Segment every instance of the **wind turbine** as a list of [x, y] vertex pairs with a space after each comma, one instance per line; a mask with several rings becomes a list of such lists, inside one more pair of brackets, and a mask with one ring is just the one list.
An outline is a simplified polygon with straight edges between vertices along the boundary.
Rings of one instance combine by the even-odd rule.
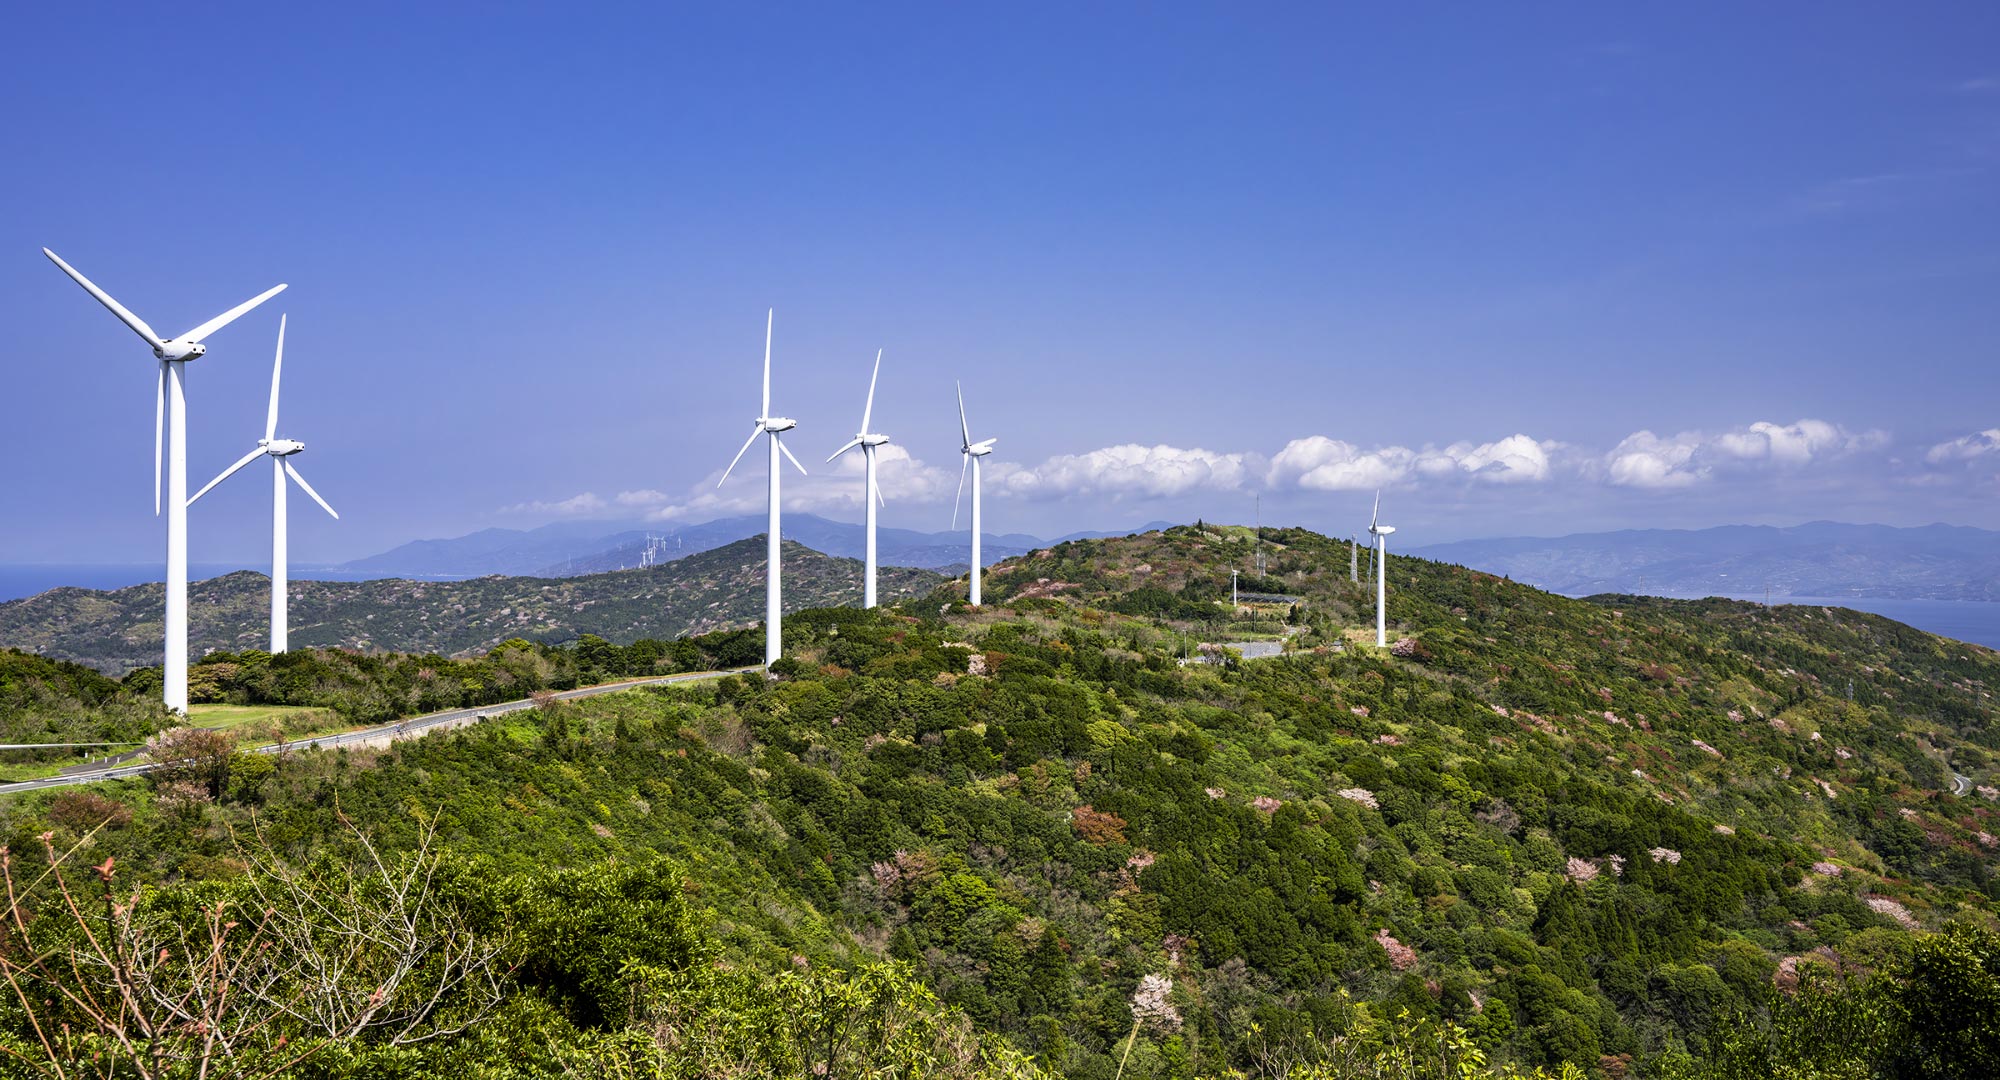
[[288, 563], [287, 558], [287, 476], [337, 521], [339, 515], [309, 484], [290, 462], [289, 457], [303, 451], [305, 444], [294, 440], [276, 438], [276, 432], [286, 319], [282, 314], [273, 372], [265, 435], [253, 449], [212, 480], [187, 501], [190, 506], [211, 490], [260, 456], [269, 456], [273, 467], [273, 544], [271, 583], [270, 651], [274, 654], [287, 652]]
[[831, 462], [849, 450], [859, 447], [864, 457], [865, 554], [864, 609], [877, 607], [877, 508], [883, 501], [878, 485], [876, 451], [878, 447], [891, 441], [887, 435], [870, 432], [873, 398], [879, 373], [882, 351], [878, 350], [860, 430], [852, 440], [835, 451], [826, 461]]
[[971, 560], [969, 604], [976, 607], [981, 605], [981, 500], [980, 459], [992, 453], [997, 438], [989, 438], [976, 443], [971, 440], [963, 399], [962, 385], [955, 383], [961, 420], [963, 458], [960, 484], [954, 503], [953, 529], [955, 529], [959, 502], [964, 493], [967, 468], [971, 471], [972, 483], [971, 522]]
[[44, 255], [148, 344], [157, 360], [155, 471], [156, 516], [161, 508], [162, 441], [166, 450], [167, 561], [165, 591], [163, 699], [168, 709], [184, 714], [187, 710], [187, 629], [186, 432], [185, 363], [206, 354], [204, 340], [287, 287], [283, 283], [171, 339], [162, 339], [150, 326], [50, 250], [43, 247]]
[[718, 482], [718, 488], [726, 481], [736, 465], [760, 435], [769, 436], [768, 460], [767, 596], [765, 665], [769, 665], [781, 656], [781, 621], [782, 615], [780, 529], [780, 452], [805, 475], [806, 469], [781, 441], [780, 433], [796, 426], [795, 419], [772, 416], [770, 406], [770, 375], [773, 311], [767, 312], [767, 336], [763, 372], [761, 413], [753, 422], [753, 431]]
[[1379, 510], [1380, 494], [1378, 489], [1368, 531], [1374, 537], [1377, 554], [1375, 565], [1377, 596], [1376, 626], [1378, 647], [1386, 647], [1386, 576], [1385, 572], [1387, 536], [1395, 531], [1394, 527], [1379, 524]]

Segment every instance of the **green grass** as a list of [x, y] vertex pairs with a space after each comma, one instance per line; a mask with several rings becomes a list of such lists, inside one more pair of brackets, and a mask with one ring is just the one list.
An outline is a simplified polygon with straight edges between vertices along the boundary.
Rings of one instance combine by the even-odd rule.
[[[44, 778], [56, 775], [62, 768], [79, 763], [82, 759], [71, 759], [26, 763], [12, 763], [0, 764], [0, 783], [10, 783]], [[115, 752], [116, 748], [107, 748]]]
[[275, 732], [289, 740], [345, 730], [355, 726], [331, 710], [313, 707], [273, 705], [195, 704], [189, 707], [189, 720], [195, 726], [237, 732], [248, 741], [261, 742], [271, 741]]
[[230, 728], [271, 720], [282, 722], [285, 718], [303, 712], [321, 711], [309, 707], [272, 705], [193, 704], [189, 708], [190, 721], [197, 727]]

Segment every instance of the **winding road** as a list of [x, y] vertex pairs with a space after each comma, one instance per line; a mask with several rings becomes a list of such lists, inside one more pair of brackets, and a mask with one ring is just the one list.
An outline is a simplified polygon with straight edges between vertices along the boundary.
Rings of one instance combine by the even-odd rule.
[[[500, 714], [534, 707], [531, 699], [522, 700], [435, 713], [329, 735], [251, 748], [249, 752], [269, 754], [302, 749], [363, 745], [379, 745], [424, 734], [466, 726]], [[0, 784], [0, 796], [46, 788], [141, 776], [157, 766], [152, 761], [130, 764], [114, 765], [34, 780]], [[640, 687], [710, 679], [759, 670], [761, 665], [730, 670], [688, 673], [622, 681], [557, 692], [557, 700], [573, 700]]]

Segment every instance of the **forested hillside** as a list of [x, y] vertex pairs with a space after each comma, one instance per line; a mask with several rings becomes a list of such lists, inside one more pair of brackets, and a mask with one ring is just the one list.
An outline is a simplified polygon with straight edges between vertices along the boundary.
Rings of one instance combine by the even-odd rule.
[[[962, 582], [890, 611], [809, 611], [788, 622], [787, 655], [774, 672], [554, 706], [379, 752], [301, 755], [273, 765], [233, 758], [141, 783], [17, 799], [0, 807], [12, 851], [67, 850], [130, 883], [156, 882], [148, 913], [205, 904], [288, 941], [282, 896], [310, 874], [333, 896], [365, 896], [374, 861], [439, 867], [425, 913], [483, 974], [450, 982], [435, 966], [398, 984], [394, 1022], [369, 1020], [297, 1068], [329, 1075], [822, 1075], [1473, 1076], [1504, 1066], [1571, 1068], [1596, 1077], [1988, 1077], [1999, 1064], [2000, 939], [1992, 936], [1999, 806], [1994, 654], [1854, 612], [1607, 597], [1575, 602], [1456, 566], [1391, 559], [1392, 650], [1361, 644], [1365, 593], [1347, 581], [1347, 547], [1302, 531], [1195, 528], [1034, 551], [994, 570], [984, 610], [948, 603]], [[1231, 641], [1245, 624], [1285, 638], [1283, 658], [1202, 664], [1183, 639]], [[1229, 568], [1249, 566], [1255, 542], [1267, 561], [1256, 615], [1229, 611]], [[271, 1022], [303, 1048], [335, 1027], [283, 1018]], [[7, 1004], [15, 1046], [31, 1045], [23, 1011]]]
[[[650, 568], [566, 578], [489, 577], [460, 581], [379, 580], [358, 582], [295, 581], [291, 584], [289, 638], [294, 647], [339, 647], [362, 650], [467, 655], [486, 651], [511, 638], [559, 642], [590, 633], [618, 643], [674, 637], [754, 624], [762, 619], [765, 545], [760, 536]], [[163, 589], [158, 583], [111, 591], [64, 588], [0, 605], [0, 645], [83, 664], [115, 676], [159, 662]], [[268, 641], [270, 583], [265, 575], [242, 571], [189, 586], [190, 654], [262, 648]], [[861, 562], [831, 557], [787, 541], [783, 564], [787, 610], [860, 602]], [[882, 597], [892, 600], [928, 590], [940, 578], [926, 570], [884, 567], [878, 582]]]

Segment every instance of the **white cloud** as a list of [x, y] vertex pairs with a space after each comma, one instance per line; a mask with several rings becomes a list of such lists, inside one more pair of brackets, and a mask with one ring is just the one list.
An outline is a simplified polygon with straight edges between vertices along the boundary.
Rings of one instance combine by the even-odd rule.
[[1993, 428], [1934, 445], [1925, 455], [1925, 460], [1932, 465], [1944, 465], [1959, 462], [1969, 462], [2000, 453], [2000, 428]]
[[1604, 475], [1613, 485], [1659, 489], [1685, 487], [1711, 479], [1717, 471], [1766, 463], [1785, 468], [1797, 468], [1862, 451], [1877, 449], [1887, 444], [1888, 434], [1880, 431], [1852, 432], [1824, 420], [1806, 419], [1784, 425], [1762, 421], [1721, 433], [1689, 431], [1663, 437], [1645, 429], [1625, 438], [1604, 457]]
[[1562, 448], [1555, 442], [1542, 442], [1518, 433], [1491, 443], [1458, 442], [1442, 448], [1427, 446], [1418, 451], [1394, 445], [1365, 451], [1351, 443], [1316, 435], [1291, 441], [1271, 459], [1266, 481], [1273, 487], [1295, 484], [1304, 489], [1328, 491], [1363, 490], [1389, 486], [1413, 479], [1437, 480], [1470, 479], [1498, 485], [1547, 481], [1554, 473], [1552, 454]]
[[[718, 488], [719, 469], [678, 501], [656, 491], [621, 493], [619, 501], [649, 509], [648, 521], [696, 520], [761, 512], [767, 507], [766, 479], [760, 468], [734, 474], [727, 483]], [[831, 464], [808, 464], [811, 474], [801, 475], [787, 462], [780, 492], [784, 509], [805, 512], [860, 510], [863, 494], [864, 462], [859, 451], [847, 453]], [[877, 449], [878, 485], [887, 503], [931, 503], [950, 498], [957, 485], [956, 473], [914, 458], [905, 448], [890, 442]]]
[[554, 517], [590, 517], [601, 513], [606, 507], [606, 502], [594, 493], [586, 491], [570, 498], [558, 501], [532, 501], [515, 504], [502, 508], [501, 513]]
[[1077, 454], [1055, 456], [1034, 467], [999, 462], [988, 469], [996, 493], [1033, 498], [1093, 495], [1147, 498], [1172, 497], [1202, 490], [1235, 490], [1244, 488], [1260, 470], [1261, 456], [1250, 453], [1217, 453], [1198, 448], [1186, 449], [1166, 445], [1148, 446], [1124, 444]]
[[[1634, 432], [1607, 452], [1515, 433], [1491, 442], [1366, 447], [1320, 434], [1294, 439], [1269, 456], [1255, 451], [1225, 452], [1165, 445], [1124, 444], [1051, 457], [1032, 465], [986, 459], [986, 496], [1031, 499], [1165, 500], [1208, 492], [1262, 490], [1347, 491], [1434, 485], [1529, 487], [1563, 483], [1659, 490], [1685, 488], [1728, 477], [1746, 478], [1760, 472], [1779, 475], [1815, 468], [1888, 446], [1888, 435], [1877, 430], [1854, 432], [1825, 420], [1804, 419], [1788, 424], [1761, 421], [1722, 431]], [[764, 511], [766, 489], [761, 467], [742, 469], [718, 490], [719, 469], [678, 496], [655, 489], [623, 490], [607, 501], [589, 492], [558, 502], [522, 503], [507, 512], [571, 517], [640, 514], [654, 521], [695, 521]], [[809, 463], [813, 475], [801, 477], [787, 466], [783, 491], [786, 510], [853, 514], [861, 508], [863, 460], [852, 451], [831, 464]], [[959, 470], [923, 462], [893, 442], [879, 449], [880, 483], [889, 505], [949, 504], [958, 488]], [[1933, 446], [1926, 457], [1933, 466], [1984, 457], [2000, 464], [2000, 427]]]

